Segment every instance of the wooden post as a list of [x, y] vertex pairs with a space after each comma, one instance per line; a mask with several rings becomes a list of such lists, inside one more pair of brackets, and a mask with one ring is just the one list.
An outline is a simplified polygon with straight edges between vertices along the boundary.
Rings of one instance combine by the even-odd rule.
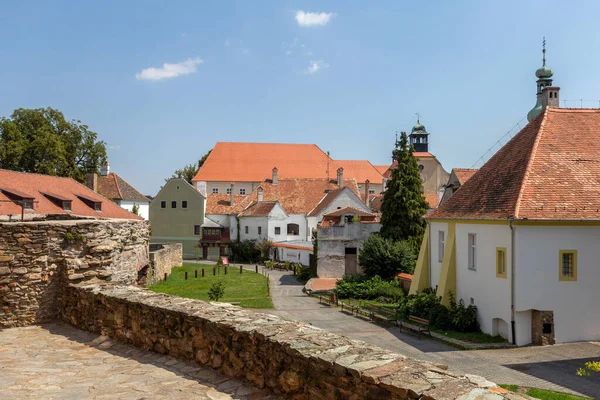
[[168, 277], [167, 273], [164, 273], [164, 281], [167, 281], [167, 277]]
[[258, 266], [256, 263], [255, 268], [255, 272], [258, 273]]
[[189, 272], [185, 271], [185, 280], [188, 280], [188, 273]]
[[213, 267], [213, 276], [217, 275], [216, 274], [216, 267]]
[[198, 271], [196, 268], [195, 273], [195, 278], [198, 278]]
[[206, 269], [202, 268], [202, 274], [201, 275], [203, 279], [205, 276], [205, 270]]
[[240, 265], [240, 274], [244, 273], [241, 271], [243, 271], [243, 267], [244, 266]]
[[227, 272], [228, 268], [226, 265], [224, 268], [224, 274], [227, 275]]

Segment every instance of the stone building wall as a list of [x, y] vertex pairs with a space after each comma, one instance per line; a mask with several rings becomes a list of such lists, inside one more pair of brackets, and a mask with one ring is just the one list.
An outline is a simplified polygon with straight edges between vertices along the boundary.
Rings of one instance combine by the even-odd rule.
[[261, 388], [267, 387], [294, 400], [347, 399], [497, 399], [525, 399], [517, 394], [512, 394], [479, 376], [460, 376], [447, 371], [446, 367], [414, 360], [368, 344], [333, 334], [305, 323], [287, 320], [275, 315], [258, 313], [225, 303], [211, 303], [151, 292], [143, 288], [105, 283], [84, 283], [68, 285], [61, 307], [62, 319], [82, 329], [105, 335], [141, 348], [210, 366], [228, 376], [247, 381]]
[[317, 276], [320, 278], [342, 278], [346, 273], [346, 260], [345, 249], [348, 247], [357, 249], [357, 254], [362, 248], [365, 242], [361, 240], [323, 240], [319, 239], [319, 244], [317, 266]]
[[146, 284], [150, 285], [162, 279], [165, 274], [170, 275], [173, 267], [178, 267], [183, 265], [183, 251], [181, 243], [171, 243], [167, 244], [150, 244], [150, 267], [147, 274]]
[[76, 282], [95, 278], [128, 284], [136, 282], [138, 270], [148, 264], [148, 225], [146, 221], [128, 220], [59, 220], [51, 221], [0, 223], [0, 329], [31, 324], [51, 320], [58, 316], [58, 300], [62, 289], [70, 282]]

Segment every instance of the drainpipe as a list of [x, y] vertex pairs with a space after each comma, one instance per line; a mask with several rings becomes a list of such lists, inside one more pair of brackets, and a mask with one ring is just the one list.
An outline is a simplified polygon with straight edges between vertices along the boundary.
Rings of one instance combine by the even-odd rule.
[[431, 226], [429, 221], [427, 221], [428, 235], [429, 235], [428, 240], [429, 245], [428, 248], [428, 255], [427, 253], [428, 261], [428, 265], [429, 271], [428, 278], [429, 280], [428, 285], [431, 289], [432, 285], [432, 275], [431, 254], [431, 249], [432, 245], [431, 238]]
[[515, 316], [515, 284], [516, 280], [515, 267], [515, 252], [514, 254], [515, 233], [514, 228], [512, 224], [513, 220], [509, 218], [509, 225], [511, 232], [511, 240], [510, 247], [511, 257], [511, 282], [510, 286], [511, 308], [511, 323], [512, 337], [512, 341], [516, 346], [516, 339]]

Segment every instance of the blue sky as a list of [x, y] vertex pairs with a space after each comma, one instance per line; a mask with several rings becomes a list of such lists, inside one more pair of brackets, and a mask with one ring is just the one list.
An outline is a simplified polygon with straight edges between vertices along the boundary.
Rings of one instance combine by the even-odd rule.
[[[583, 106], [598, 107], [600, 101], [598, 67], [600, 63], [597, 18], [600, 13], [600, 2], [518, 1], [361, 2], [235, 1], [154, 1], [51, 2], [41, 1], [4, 2], [0, 14], [0, 88], [0, 116], [9, 116], [15, 108], [53, 107], [63, 111], [67, 118], [82, 120], [107, 143], [112, 169], [146, 194], [154, 194], [172, 171], [198, 159], [218, 141], [315, 143], [337, 159], [367, 159], [376, 164], [389, 164], [395, 131], [411, 130], [417, 111], [430, 134], [430, 149], [447, 168], [472, 166], [489, 148], [527, 114], [535, 102], [535, 71], [541, 64], [541, 40], [546, 36], [548, 65], [555, 69], [554, 84], [561, 86], [561, 100], [593, 100]], [[566, 105], [579, 108], [578, 101]]]

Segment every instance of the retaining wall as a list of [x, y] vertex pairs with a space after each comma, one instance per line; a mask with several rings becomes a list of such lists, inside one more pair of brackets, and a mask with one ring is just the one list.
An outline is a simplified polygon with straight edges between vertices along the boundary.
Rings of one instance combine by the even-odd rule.
[[183, 258], [182, 243], [169, 243], [167, 244], [150, 244], [150, 267], [148, 272], [146, 282], [148, 286], [164, 278], [165, 273], [169, 276], [173, 267], [178, 267], [183, 265]]

